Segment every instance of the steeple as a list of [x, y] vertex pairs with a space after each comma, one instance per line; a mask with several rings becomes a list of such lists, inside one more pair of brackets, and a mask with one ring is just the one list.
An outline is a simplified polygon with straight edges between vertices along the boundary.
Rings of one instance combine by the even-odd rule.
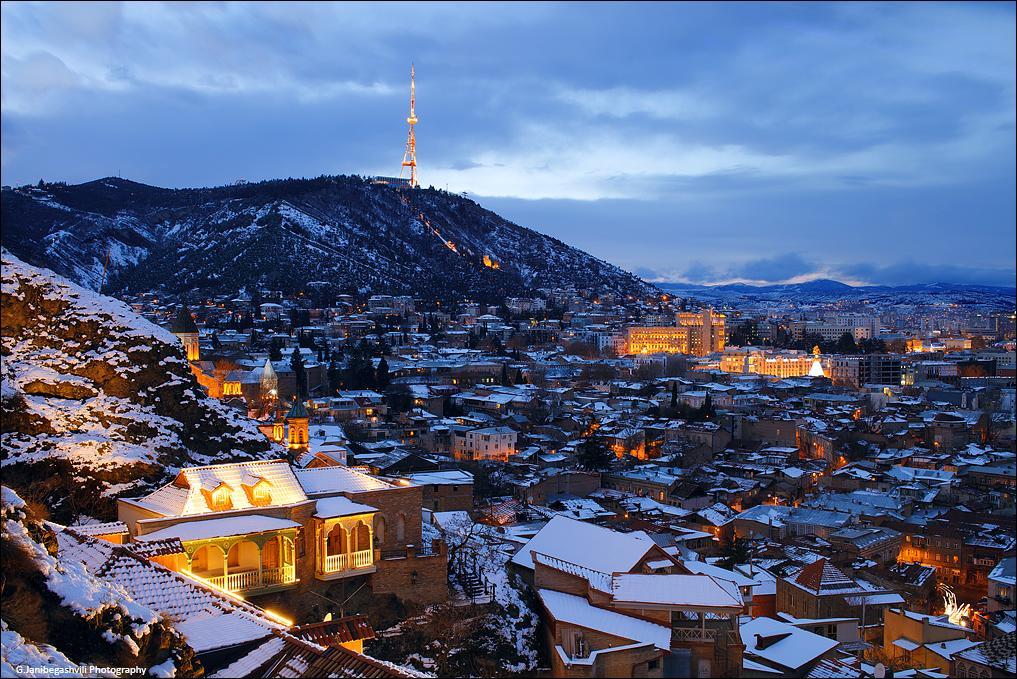
[[196, 361], [200, 360], [199, 338], [199, 332], [190, 312], [185, 305], [180, 305], [177, 310], [177, 313], [170, 327], [170, 332], [177, 336], [180, 340], [186, 352], [188, 361]]
[[285, 420], [288, 430], [287, 442], [290, 449], [306, 449], [308, 444], [309, 432], [309, 414], [302, 400], [298, 397], [296, 397], [285, 417]]

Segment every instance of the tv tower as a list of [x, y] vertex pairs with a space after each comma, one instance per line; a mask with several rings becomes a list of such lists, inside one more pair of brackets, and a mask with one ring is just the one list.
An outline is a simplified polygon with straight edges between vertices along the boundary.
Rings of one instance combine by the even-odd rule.
[[[402, 166], [403, 170], [408, 167], [410, 171], [409, 184], [412, 188], [417, 188], [419, 184], [417, 176], [417, 168], [415, 142], [415, 133], [414, 128], [418, 120], [415, 114], [415, 75], [414, 66], [411, 62], [411, 77], [409, 117], [406, 119], [409, 126], [408, 136]], [[400, 177], [402, 177], [402, 168], [400, 172]]]

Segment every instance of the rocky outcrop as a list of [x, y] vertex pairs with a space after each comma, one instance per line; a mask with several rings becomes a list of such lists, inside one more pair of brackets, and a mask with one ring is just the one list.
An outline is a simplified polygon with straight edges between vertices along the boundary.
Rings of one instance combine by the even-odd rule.
[[48, 271], [32, 267], [4, 251], [2, 293], [0, 405], [3, 417], [1, 462], [6, 482], [26, 496], [45, 503], [57, 519], [68, 521], [83, 513], [100, 519], [112, 518], [114, 496], [125, 493], [137, 494], [169, 478], [179, 466], [245, 459], [271, 454], [271, 446], [250, 421], [204, 395], [193, 376], [177, 338], [134, 313], [122, 303], [80, 287]]

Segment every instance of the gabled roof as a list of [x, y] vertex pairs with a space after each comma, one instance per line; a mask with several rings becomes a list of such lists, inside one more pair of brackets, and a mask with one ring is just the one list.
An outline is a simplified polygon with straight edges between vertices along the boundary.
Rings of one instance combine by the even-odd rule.
[[305, 629], [335, 623], [320, 623], [293, 629], [293, 634], [280, 632], [226, 667], [211, 675], [212, 679], [245, 679], [249, 677], [277, 677], [290, 679], [327, 677], [396, 678], [428, 676], [407, 668], [385, 662], [334, 644], [336, 640], [329, 638], [307, 638], [314, 635], [303, 633]]
[[954, 660], [961, 659], [1013, 674], [1017, 669], [1017, 656], [1015, 656], [1015, 647], [1017, 640], [1017, 632], [1010, 632], [987, 642], [955, 654]]
[[544, 606], [555, 621], [599, 631], [615, 637], [641, 643], [652, 644], [659, 649], [670, 650], [671, 632], [670, 626], [650, 622], [614, 611], [592, 606], [586, 598], [552, 590], [541, 589], [537, 591]]
[[261, 609], [200, 583], [137, 554], [131, 545], [118, 545], [76, 534], [72, 529], [56, 532], [60, 559], [79, 561], [98, 578], [124, 589], [133, 600], [166, 617], [187, 639], [189, 645], [200, 653], [265, 638], [285, 626], [271, 619]]
[[364, 473], [342, 466], [331, 466], [297, 470], [295, 474], [295, 478], [305, 493], [310, 496], [317, 495], [339, 494], [345, 492], [358, 492], [389, 489], [395, 487], [391, 484]]
[[660, 574], [615, 574], [612, 578], [612, 597], [614, 602], [624, 604], [644, 604], [693, 609], [697, 608], [726, 609], [733, 613], [739, 612], [744, 604], [739, 590], [731, 582], [718, 580], [708, 575]]
[[656, 545], [650, 537], [643, 532], [623, 533], [558, 515], [551, 519], [533, 538], [520, 548], [510, 562], [525, 569], [534, 569], [531, 552], [536, 551], [561, 560], [606, 573], [628, 572]]
[[864, 589], [834, 566], [826, 558], [821, 558], [805, 566], [794, 576], [788, 581], [817, 595], [836, 594], [851, 594], [869, 591]]
[[838, 645], [837, 641], [808, 631], [785, 622], [766, 617], [758, 617], [740, 626], [740, 635], [745, 647], [745, 654], [781, 668], [796, 670], [815, 660]]
[[284, 506], [306, 501], [306, 496], [286, 460], [260, 460], [182, 469], [174, 481], [158, 489], [147, 496], [129, 501], [165, 516], [180, 516], [213, 513], [203, 490], [210, 491], [222, 485], [229, 487], [233, 510], [254, 508], [244, 487], [245, 481], [257, 476], [269, 483], [271, 489], [269, 506]]

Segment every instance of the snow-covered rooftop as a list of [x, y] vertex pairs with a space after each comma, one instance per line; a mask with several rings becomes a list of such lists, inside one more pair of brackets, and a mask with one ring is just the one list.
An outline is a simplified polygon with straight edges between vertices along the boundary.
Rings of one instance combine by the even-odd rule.
[[538, 594], [549, 614], [557, 621], [599, 631], [619, 638], [653, 645], [660, 649], [669, 650], [671, 639], [671, 627], [658, 624], [605, 609], [592, 606], [586, 598], [546, 589], [539, 589]]
[[[136, 537], [141, 541], [152, 541], [176, 538], [182, 542], [223, 537], [260, 533], [301, 527], [298, 522], [262, 515], [242, 515], [212, 519], [184, 522]], [[144, 525], [144, 520], [138, 523]]]
[[644, 532], [622, 533], [558, 515], [554, 517], [528, 542], [513, 556], [511, 562], [523, 568], [533, 569], [531, 550], [594, 570], [609, 573], [630, 571], [656, 544]]
[[335, 494], [343, 492], [358, 492], [389, 489], [395, 486], [364, 473], [343, 466], [332, 466], [298, 470], [295, 473], [296, 478], [306, 495], [316, 495]]

